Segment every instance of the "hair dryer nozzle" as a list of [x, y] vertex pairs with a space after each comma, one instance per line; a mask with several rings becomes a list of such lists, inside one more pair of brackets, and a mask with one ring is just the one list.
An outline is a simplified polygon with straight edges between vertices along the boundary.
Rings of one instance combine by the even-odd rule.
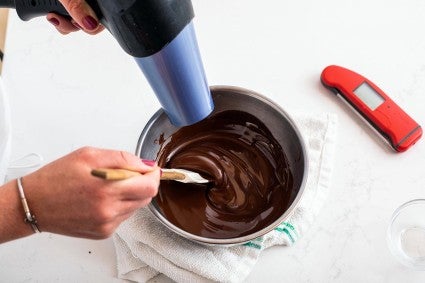
[[150, 56], [141, 58], [135, 58], [154, 91], [164, 110], [172, 123], [177, 126], [183, 126], [195, 123], [207, 117], [212, 111], [214, 107], [208, 84], [206, 78], [201, 59], [192, 21], [166, 46], [158, 52]]

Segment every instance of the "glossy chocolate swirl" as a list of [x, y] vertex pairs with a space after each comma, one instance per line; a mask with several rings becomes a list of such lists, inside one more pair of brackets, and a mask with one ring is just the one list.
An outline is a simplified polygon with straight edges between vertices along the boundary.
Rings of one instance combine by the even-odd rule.
[[185, 184], [169, 181], [162, 181], [159, 193], [155, 199], [160, 211], [170, 222], [184, 230], [196, 235], [211, 238], [232, 238], [246, 235], [259, 230], [275, 221], [289, 207], [293, 181], [286, 157], [281, 147], [267, 128], [259, 119], [247, 113], [239, 111], [225, 111], [208, 118], [194, 125], [181, 128], [166, 140], [162, 140], [161, 149], [158, 155], [158, 162], [161, 167], [168, 168], [181, 168], [198, 172], [204, 177], [213, 181], [209, 186], [201, 185]]

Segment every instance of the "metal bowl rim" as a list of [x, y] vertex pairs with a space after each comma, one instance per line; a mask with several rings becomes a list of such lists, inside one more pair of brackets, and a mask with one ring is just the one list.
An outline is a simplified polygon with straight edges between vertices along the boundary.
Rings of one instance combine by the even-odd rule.
[[[265, 228], [251, 234], [239, 237], [222, 239], [203, 237], [189, 233], [169, 222], [155, 207], [151, 202], [148, 206], [149, 210], [168, 228], [174, 232], [187, 239], [203, 244], [210, 245], [229, 246], [246, 243], [259, 237], [264, 236], [290, 217], [299, 203], [304, 193], [308, 175], [309, 163], [304, 139], [297, 125], [286, 111], [272, 100], [254, 91], [240, 87], [220, 85], [210, 87], [212, 91], [228, 91], [253, 97], [276, 109], [287, 120], [294, 130], [300, 144], [303, 155], [304, 169], [302, 181], [298, 192], [292, 203], [279, 218]], [[141, 148], [142, 144], [148, 133], [152, 125], [164, 111], [160, 108], [151, 118], [145, 126], [138, 140], [136, 151], [136, 155], [140, 157]]]

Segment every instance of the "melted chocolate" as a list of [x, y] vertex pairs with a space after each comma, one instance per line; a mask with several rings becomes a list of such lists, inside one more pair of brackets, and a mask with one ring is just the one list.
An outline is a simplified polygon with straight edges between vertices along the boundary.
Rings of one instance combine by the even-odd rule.
[[158, 195], [155, 200], [160, 211], [170, 222], [184, 230], [195, 235], [211, 238], [232, 238], [246, 235], [264, 228], [279, 218], [290, 205], [293, 178], [284, 153], [281, 147], [267, 128], [259, 119], [247, 113], [239, 111], [225, 111], [208, 118], [194, 125], [183, 127], [166, 140], [162, 138], [161, 149], [158, 154], [158, 164], [165, 168], [180, 168], [198, 172], [205, 178], [213, 180], [208, 186], [204, 185], [186, 184], [170, 181], [162, 181]]

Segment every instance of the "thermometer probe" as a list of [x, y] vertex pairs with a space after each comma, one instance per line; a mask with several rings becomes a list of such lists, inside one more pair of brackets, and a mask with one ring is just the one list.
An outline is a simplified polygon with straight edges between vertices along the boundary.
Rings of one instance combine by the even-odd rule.
[[327, 67], [322, 71], [321, 78], [322, 84], [336, 94], [338, 94], [346, 101], [367, 121], [383, 136], [396, 151], [401, 152], [405, 151], [417, 142], [422, 135], [422, 128], [389, 97], [384, 92], [368, 79], [348, 69], [338, 66], [332, 65]]

